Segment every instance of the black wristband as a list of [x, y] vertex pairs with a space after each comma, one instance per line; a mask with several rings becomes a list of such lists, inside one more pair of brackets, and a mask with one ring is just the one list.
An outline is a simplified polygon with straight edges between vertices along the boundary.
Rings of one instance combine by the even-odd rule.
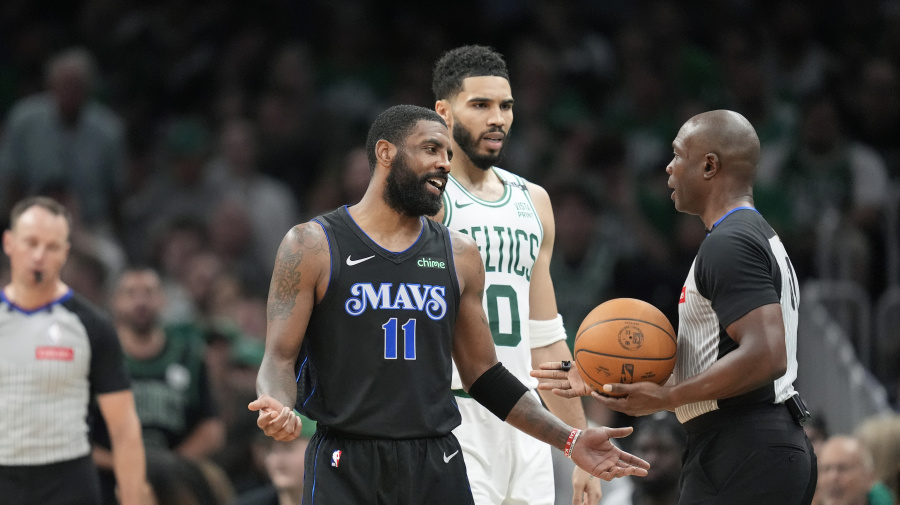
[[470, 396], [499, 418], [504, 421], [521, 397], [528, 392], [528, 388], [508, 371], [499, 361], [475, 380], [468, 392]]

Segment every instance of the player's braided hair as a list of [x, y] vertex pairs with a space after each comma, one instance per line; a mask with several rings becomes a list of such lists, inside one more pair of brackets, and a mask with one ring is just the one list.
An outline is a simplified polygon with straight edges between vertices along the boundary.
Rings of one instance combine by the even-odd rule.
[[411, 134], [414, 127], [421, 120], [434, 121], [446, 126], [445, 121], [434, 110], [412, 105], [396, 105], [387, 109], [376, 118], [369, 131], [366, 143], [366, 149], [370, 171], [373, 172], [376, 164], [375, 145], [379, 140], [385, 140], [402, 149], [404, 140]]
[[508, 70], [502, 55], [490, 47], [477, 45], [467, 45], [450, 50], [443, 54], [434, 66], [432, 88], [436, 100], [451, 98], [462, 91], [463, 80], [468, 77], [497, 76], [509, 80]]

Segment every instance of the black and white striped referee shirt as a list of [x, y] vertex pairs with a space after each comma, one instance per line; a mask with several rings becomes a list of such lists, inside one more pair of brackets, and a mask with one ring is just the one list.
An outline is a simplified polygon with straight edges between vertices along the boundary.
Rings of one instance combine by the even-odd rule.
[[0, 465], [9, 466], [36, 465], [66, 461], [87, 455], [89, 451], [87, 416], [89, 397], [93, 395], [129, 389], [129, 380], [124, 365], [120, 344], [113, 326], [85, 300], [71, 291], [52, 303], [34, 310], [25, 310], [12, 304], [0, 290], [0, 433]]
[[757, 403], [782, 403], [794, 393], [793, 383], [797, 375], [797, 332], [799, 297], [797, 278], [782, 242], [762, 216], [752, 207], [741, 207], [731, 211], [719, 220], [701, 245], [683, 287], [679, 304], [679, 318], [677, 360], [671, 382], [677, 384], [705, 371], [718, 360], [737, 348], [737, 344], [727, 335], [725, 328], [756, 308], [773, 303], [780, 303], [783, 315], [788, 363], [786, 373], [777, 380], [758, 389], [732, 398], [698, 402], [676, 408], [676, 413], [681, 423], [721, 407]]

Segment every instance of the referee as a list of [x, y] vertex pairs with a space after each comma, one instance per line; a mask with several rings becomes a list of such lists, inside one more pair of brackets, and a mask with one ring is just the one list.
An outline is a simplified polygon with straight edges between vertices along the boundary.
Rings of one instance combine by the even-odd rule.
[[91, 460], [86, 421], [89, 399], [94, 395], [109, 429], [113, 447], [113, 462], [121, 505], [137, 505], [148, 497], [145, 481], [145, 464], [141, 430], [115, 330], [99, 313], [59, 279], [59, 274], [68, 256], [70, 221], [67, 210], [56, 201], [45, 197], [30, 197], [16, 204], [11, 212], [10, 229], [3, 233], [3, 250], [10, 257], [11, 281], [0, 292], [0, 416], [0, 502], [21, 505], [94, 505], [100, 502], [97, 472]]
[[[760, 150], [759, 139], [751, 124], [740, 114], [719, 109], [694, 116], [683, 125], [673, 143], [674, 158], [666, 168], [676, 210], [701, 217], [708, 232], [693, 263], [680, 295], [677, 359], [673, 375], [665, 387], [648, 382], [604, 386], [604, 392], [628, 395], [618, 399], [592, 393], [601, 403], [617, 411], [636, 416], [674, 409], [688, 436], [678, 504], [810, 504], [817, 479], [816, 458], [801, 425], [809, 416], [792, 385], [797, 373], [798, 283], [782, 241], [753, 206], [752, 187]], [[544, 364], [533, 374], [544, 379], [571, 379], [571, 383], [558, 380], [541, 384], [543, 389], [557, 388], [565, 397], [589, 393], [580, 380], [557, 370], [562, 368], [558, 362]]]

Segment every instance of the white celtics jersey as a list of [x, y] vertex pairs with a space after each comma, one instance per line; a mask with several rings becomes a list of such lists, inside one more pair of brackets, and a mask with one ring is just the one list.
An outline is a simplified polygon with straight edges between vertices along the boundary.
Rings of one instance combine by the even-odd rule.
[[[443, 196], [444, 214], [443, 225], [468, 235], [477, 242], [485, 267], [486, 278], [483, 303], [495, 343], [498, 360], [528, 387], [536, 387], [538, 381], [528, 375], [531, 369], [531, 350], [529, 334], [529, 289], [532, 271], [543, 239], [543, 230], [524, 179], [494, 166], [493, 171], [504, 183], [504, 194], [497, 201], [485, 201], [469, 193], [451, 174]], [[453, 389], [463, 389], [457, 370], [454, 365], [452, 385]]]

